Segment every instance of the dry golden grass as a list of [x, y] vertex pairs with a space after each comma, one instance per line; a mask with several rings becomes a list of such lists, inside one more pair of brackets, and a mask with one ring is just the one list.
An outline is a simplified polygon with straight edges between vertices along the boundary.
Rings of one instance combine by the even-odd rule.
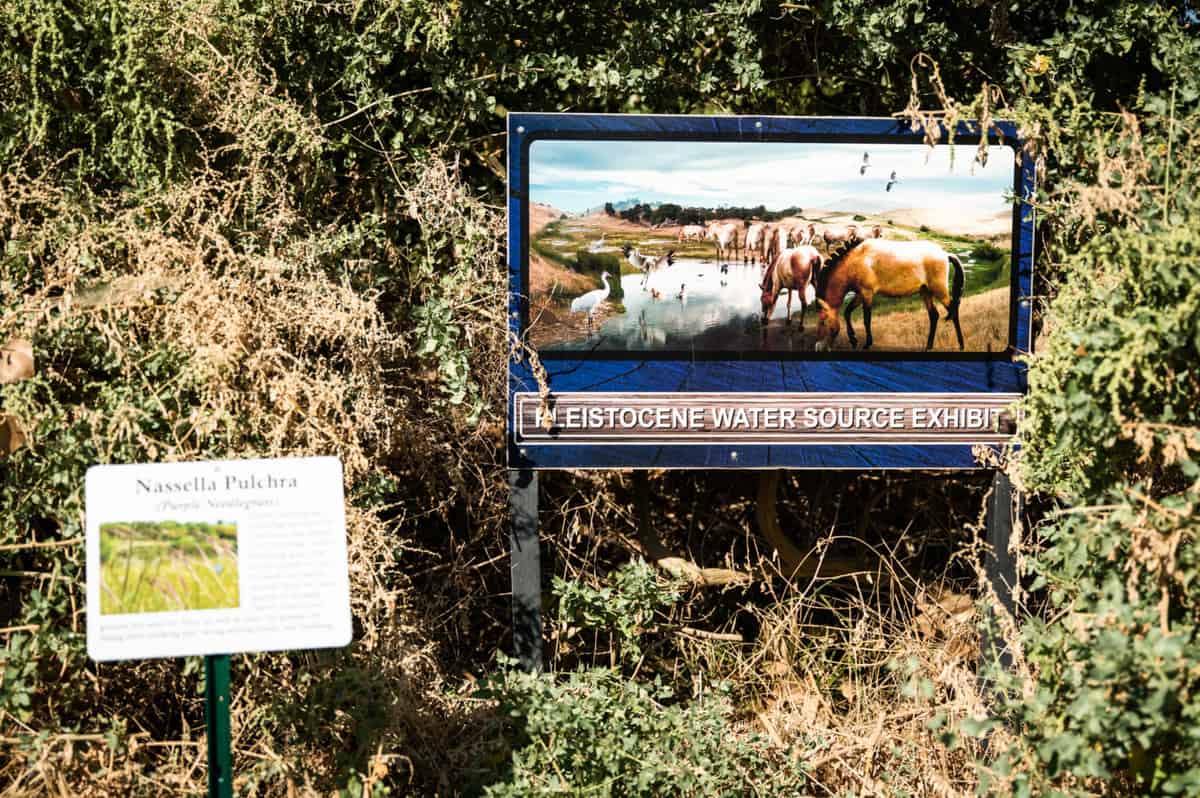
[[[676, 633], [656, 638], [637, 668], [647, 673], [690, 674], [696, 694], [720, 681], [730, 687], [740, 712], [730, 734], [761, 733], [812, 775], [812, 795], [889, 795], [972, 796], [979, 782], [973, 759], [982, 755], [982, 742], [969, 738], [949, 747], [940, 734], [965, 718], [983, 716], [990, 697], [983, 692], [977, 672], [980, 655], [977, 607], [995, 604], [994, 596], [978, 591], [977, 550], [972, 542], [983, 519], [948, 513], [945, 480], [860, 478], [791, 472], [779, 492], [780, 518], [807, 557], [824, 564], [790, 580], [782, 576], [780, 559], [755, 528], [755, 485], [763, 477], [749, 473], [701, 477], [693, 487], [689, 476], [668, 472], [650, 478], [648, 520], [644, 528], [625, 488], [630, 477], [593, 472], [579, 476], [583, 489], [564, 498], [562, 529], [545, 541], [559, 560], [557, 575], [597, 585], [604, 578], [598, 564], [622, 553], [656, 561], [665, 578], [676, 575], [662, 551], [709, 570], [732, 569], [743, 578], [707, 583], [689, 580], [667, 626]], [[607, 664], [610, 642], [561, 624], [550, 628], [549, 666], [568, 669], [595, 659]], [[915, 490], [946, 529], [915, 532], [913, 508], [908, 504]], [[939, 539], [958, 553], [933, 568], [919, 549]], [[996, 751], [1008, 738], [996, 732], [989, 741]]]
[[595, 288], [595, 282], [587, 276], [555, 263], [535, 252], [529, 252], [529, 276], [532, 295], [536, 297], [549, 297], [551, 290], [557, 285], [556, 295], [571, 297]]
[[[974, 668], [978, 650], [973, 602], [968, 596], [935, 587], [884, 594], [874, 593], [837, 597], [809, 583], [796, 585], [758, 615], [764, 633], [750, 646], [741, 648], [689, 640], [690, 653], [739, 686], [753, 691], [751, 725], [782, 747], [805, 751], [799, 762], [810, 770], [814, 782], [833, 794], [839, 789], [858, 794], [972, 796], [975, 782], [969, 755], [979, 752], [972, 746], [952, 751], [944, 746], [928, 725], [937, 716], [952, 722], [984, 712]], [[933, 596], [965, 608], [953, 615], [941, 609]]]
[[[86, 329], [90, 344], [111, 353], [113, 384], [143, 386], [145, 395], [161, 397], [167, 425], [148, 425], [131, 410], [114, 414], [82, 403], [69, 407], [74, 419], [86, 423], [100, 462], [119, 461], [128, 450], [161, 462], [229, 457], [339, 456], [349, 494], [376, 479], [408, 475], [403, 491], [428, 494], [407, 504], [346, 502], [347, 539], [355, 641], [335, 667], [329, 655], [296, 653], [235, 658], [232, 719], [238, 792], [284, 796], [328, 794], [347, 766], [338, 760], [358, 743], [362, 713], [384, 717], [358, 767], [378, 778], [437, 780], [436, 770], [463, 737], [461, 716], [475, 707], [448, 699], [435, 653], [433, 612], [422, 608], [397, 560], [418, 545], [410, 515], [445, 514], [468, 483], [478, 508], [488, 508], [503, 492], [503, 481], [484, 473], [503, 424], [498, 414], [471, 426], [457, 409], [438, 403], [438, 377], [396, 366], [417, 361], [412, 331], [387, 321], [377, 293], [355, 285], [352, 263], [339, 272], [326, 265], [328, 241], [337, 228], [305, 228], [270, 173], [250, 167], [242, 182], [207, 173], [135, 205], [98, 199], [89, 216], [79, 216], [51, 174], [42, 179], [0, 176], [0, 225], [52, 256], [37, 259], [37, 282], [20, 286], [0, 323], [2, 334], [46, 341], [64, 329]], [[71, 666], [90, 680], [89, 703], [105, 722], [65, 718], [76, 731], [59, 734], [57, 717], [36, 716], [27, 724], [0, 713], [0, 779], [5, 796], [75, 796], [201, 794], [205, 780], [202, 705], [177, 661], [141, 661], [100, 667], [82, 661]], [[449, 303], [456, 322], [472, 326], [478, 367], [490, 376], [488, 404], [498, 406], [506, 355], [502, 303], [489, 301], [503, 290], [501, 218], [478, 202], [449, 166], [435, 159], [404, 188], [428, 239], [467, 229], [485, 230], [488, 244], [471, 255], [485, 279], [463, 281]], [[265, 197], [264, 223], [290, 233], [270, 248], [243, 247], [229, 237], [237, 192]], [[145, 371], [146, 342], [169, 342], [188, 357], [177, 381], [187, 401]], [[70, 358], [38, 357], [39, 374], [52, 387], [67, 385], [78, 375]], [[56, 404], [14, 407], [33, 429], [54, 427]], [[54, 240], [57, 229], [36, 220], [56, 213], [71, 214], [77, 228], [65, 245]], [[21, 736], [45, 728], [49, 735], [31, 759], [17, 747]], [[323, 696], [320, 686], [334, 672], [343, 682], [344, 697]], [[105, 725], [114, 717], [122, 722], [110, 751]], [[28, 444], [35, 453], [46, 443], [32, 434]], [[67, 552], [81, 568], [82, 551]]]
[[[1009, 288], [998, 288], [964, 298], [960, 307], [960, 322], [964, 336], [966, 352], [1002, 352], [1008, 347], [1009, 308], [1010, 292]], [[924, 308], [915, 311], [877, 312], [886, 309], [886, 300], [882, 300], [872, 320], [873, 350], [924, 351], [930, 324]], [[933, 351], [959, 351], [953, 324], [945, 319], [945, 310], [938, 305], [939, 317]], [[861, 310], [854, 312], [854, 326], [860, 348], [866, 339]], [[843, 318], [841, 332], [833, 348], [847, 350], [851, 348], [847, 337]]]
[[538, 203], [530, 203], [529, 208], [529, 233], [531, 237], [535, 235], [550, 223], [559, 219], [563, 214], [563, 212], [551, 206]]

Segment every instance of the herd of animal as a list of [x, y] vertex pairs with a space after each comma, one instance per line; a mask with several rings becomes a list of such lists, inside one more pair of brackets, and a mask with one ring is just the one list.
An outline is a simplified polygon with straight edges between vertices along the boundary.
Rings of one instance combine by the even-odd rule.
[[678, 242], [711, 240], [715, 243], [718, 261], [725, 259], [731, 254], [741, 254], [743, 262], [770, 263], [784, 250], [792, 246], [810, 246], [827, 248], [832, 245], [865, 238], [883, 238], [882, 226], [874, 225], [864, 236], [857, 224], [851, 223], [844, 226], [826, 226], [819, 229], [814, 223], [789, 225], [758, 222], [749, 223], [742, 232], [743, 225], [733, 222], [712, 222], [706, 225], [685, 225], [680, 227], [676, 237]]
[[[713, 222], [706, 225], [684, 225], [678, 230], [677, 241], [710, 240], [715, 243], [717, 260], [725, 274], [728, 260], [741, 256], [743, 263], [762, 264], [760, 285], [763, 335], [781, 293], [787, 291], [787, 324], [791, 324], [792, 293], [799, 293], [801, 330], [808, 307], [814, 304], [818, 317], [815, 346], [818, 351], [830, 348], [840, 333], [839, 311], [844, 320], [849, 344], [856, 349], [858, 341], [852, 322], [852, 312], [861, 307], [866, 336], [864, 350], [873, 346], [871, 315], [876, 297], [901, 297], [920, 294], [930, 320], [926, 348], [932, 349], [939, 317], [935, 302], [947, 310], [945, 318], [953, 323], [960, 351], [965, 345], [958, 315], [965, 284], [965, 272], [961, 260], [932, 241], [903, 241], [885, 238], [880, 225], [864, 231], [852, 223], [841, 227], [762, 223]], [[626, 260], [643, 273], [642, 290], [647, 290], [650, 273], [675, 262], [673, 250], [662, 256], [647, 255], [627, 243], [622, 250]], [[587, 311], [589, 327], [595, 310], [608, 296], [607, 273], [603, 274], [605, 288], [585, 294], [572, 302], [572, 312]], [[677, 298], [684, 299], [683, 285]], [[662, 295], [650, 288], [656, 299]]]

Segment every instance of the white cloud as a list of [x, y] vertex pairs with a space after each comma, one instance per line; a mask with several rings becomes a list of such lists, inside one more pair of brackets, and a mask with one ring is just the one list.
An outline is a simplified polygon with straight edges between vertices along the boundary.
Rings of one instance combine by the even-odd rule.
[[[772, 210], [790, 206], [831, 207], [877, 211], [892, 208], [961, 208], [964, 202], [981, 205], [980, 212], [994, 212], [1005, 208], [1004, 194], [1012, 189], [1013, 155], [1008, 147], [990, 146], [987, 167], [973, 164], [975, 147], [971, 145], [958, 145], [952, 169], [950, 147], [940, 146], [931, 151], [924, 145], [697, 142], [578, 141], [538, 141], [531, 148], [530, 182], [533, 199], [574, 211], [635, 197], [652, 202], [674, 202], [686, 205], [766, 206]], [[870, 154], [870, 164], [864, 177], [859, 173], [864, 151]], [[885, 189], [893, 170], [899, 178], [890, 192]]]

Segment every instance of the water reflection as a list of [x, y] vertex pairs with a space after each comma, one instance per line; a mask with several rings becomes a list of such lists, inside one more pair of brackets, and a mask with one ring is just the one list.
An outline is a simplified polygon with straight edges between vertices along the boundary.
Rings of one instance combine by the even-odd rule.
[[762, 267], [757, 264], [728, 263], [723, 267], [713, 260], [679, 259], [675, 264], [652, 273], [643, 289], [643, 275], [624, 275], [620, 280], [625, 293], [622, 301], [626, 312], [607, 319], [591, 337], [555, 345], [555, 349], [644, 350], [660, 349], [710, 351], [716, 350], [811, 349], [815, 314], [810, 307], [803, 334], [798, 329], [800, 309], [799, 295], [792, 296], [793, 325], [785, 327], [786, 294], [780, 294], [765, 343], [760, 325]]

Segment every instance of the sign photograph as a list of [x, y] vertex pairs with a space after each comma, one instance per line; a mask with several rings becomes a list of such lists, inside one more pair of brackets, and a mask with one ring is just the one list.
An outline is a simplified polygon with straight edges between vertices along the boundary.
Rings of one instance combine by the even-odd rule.
[[938, 146], [899, 144], [675, 141], [535, 140], [529, 153], [529, 254], [530, 338], [540, 351], [585, 350], [802, 351], [824, 346], [851, 350], [856, 344], [885, 351], [1003, 351], [1009, 344], [1014, 179], [1012, 149], [994, 144], [983, 164], [965, 147]]
[[1016, 421], [1009, 408], [1027, 387], [1021, 355], [1030, 352], [1033, 217], [1025, 203], [1035, 177], [1011, 122], [996, 122], [986, 131], [962, 123], [950, 144], [929, 145], [904, 122], [882, 118], [844, 118], [550, 114], [509, 115], [509, 329], [538, 360], [518, 355], [510, 367], [510, 466], [535, 468], [688, 467], [977, 468], [976, 446], [1000, 447], [1013, 439]]
[[98, 660], [222, 654], [257, 651], [338, 647], [349, 644], [351, 627], [341, 464], [335, 457], [108, 465], [89, 468], [86, 480], [87, 630], [89, 655]]

